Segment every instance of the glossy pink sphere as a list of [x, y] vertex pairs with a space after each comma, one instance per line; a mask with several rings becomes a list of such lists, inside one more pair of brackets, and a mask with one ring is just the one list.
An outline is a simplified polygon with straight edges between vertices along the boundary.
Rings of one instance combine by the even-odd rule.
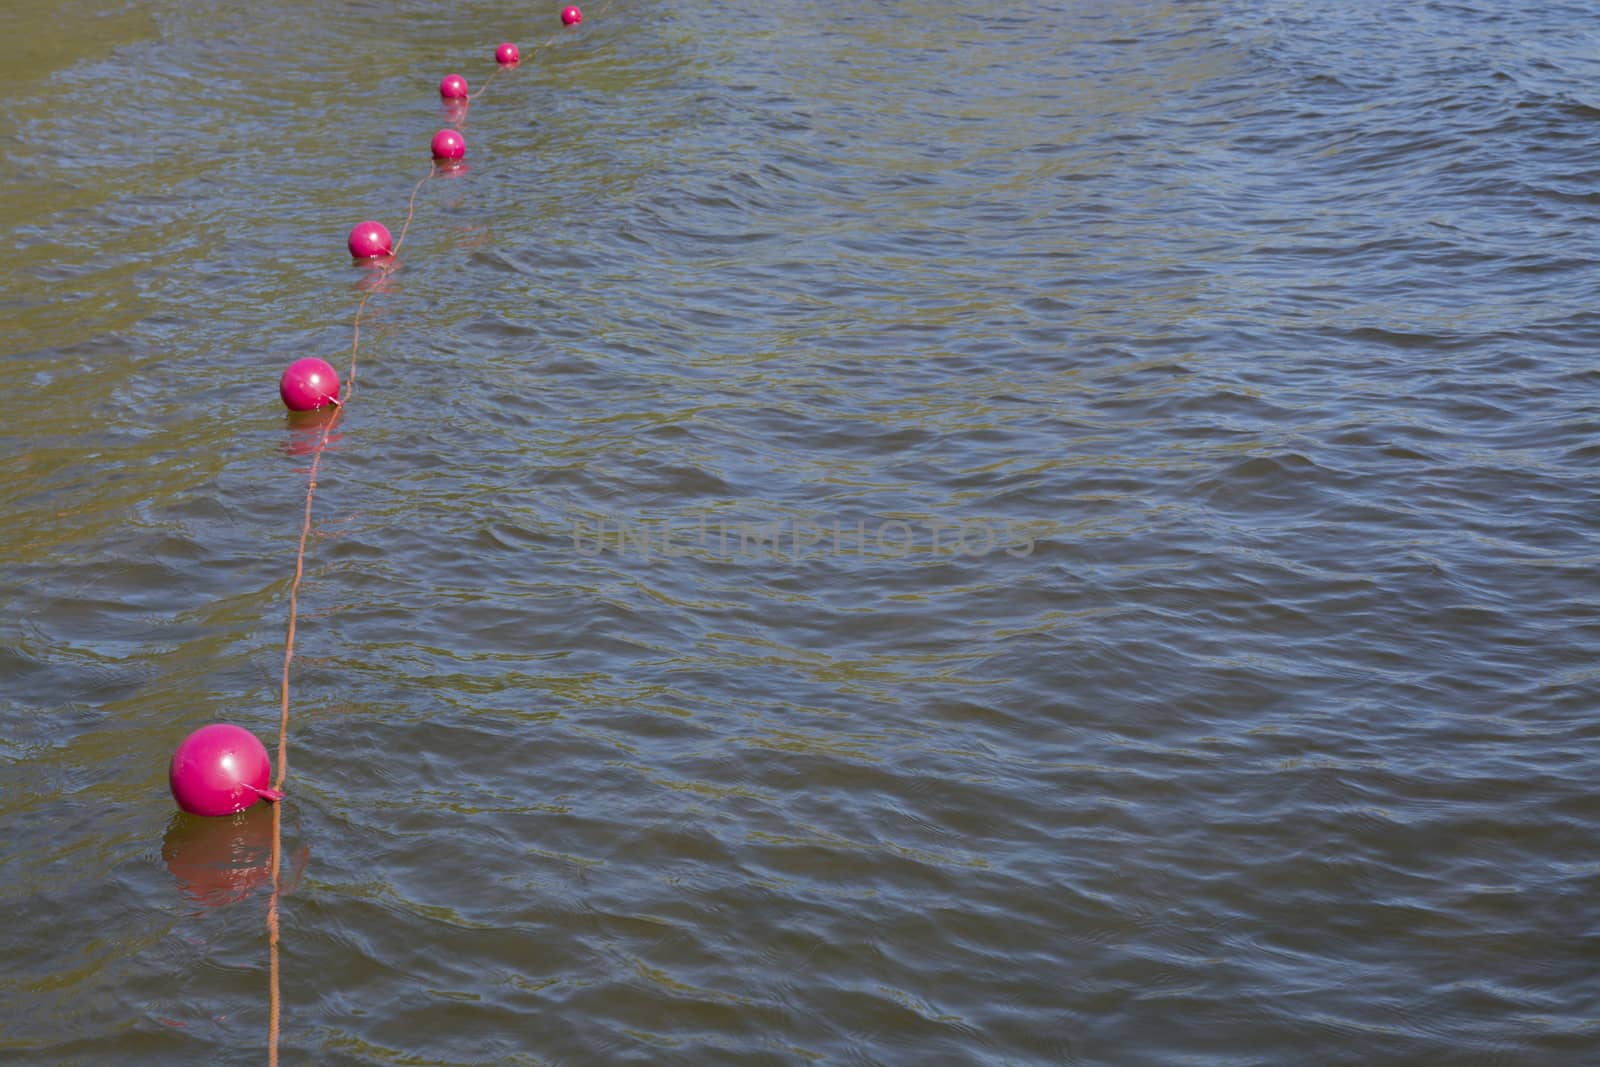
[[184, 811], [200, 816], [221, 816], [243, 811], [261, 799], [280, 800], [283, 794], [269, 788], [271, 770], [269, 757], [259, 740], [247, 730], [231, 724], [213, 724], [198, 729], [182, 741], [173, 755], [169, 770], [169, 783], [174, 798]]
[[504, 42], [497, 47], [496, 54], [496, 61], [502, 65], [513, 65], [519, 62], [520, 54], [517, 46], [511, 42]]
[[581, 10], [577, 6], [573, 5], [562, 9], [560, 18], [563, 24], [568, 26], [581, 23], [583, 18]]
[[443, 99], [466, 99], [469, 95], [468, 84], [465, 78], [458, 74], [448, 74], [440, 81], [439, 92]]
[[353, 258], [369, 258], [390, 255], [392, 251], [392, 240], [390, 232], [383, 224], [369, 220], [360, 223], [349, 232], [348, 247]]
[[463, 159], [465, 152], [465, 144], [463, 136], [457, 131], [450, 129], [441, 129], [434, 136], [431, 143], [432, 154], [435, 159], [452, 161]]
[[285, 405], [292, 411], [310, 411], [339, 401], [340, 383], [337, 373], [329, 363], [317, 357], [305, 357], [292, 363], [284, 371], [280, 381], [280, 395]]

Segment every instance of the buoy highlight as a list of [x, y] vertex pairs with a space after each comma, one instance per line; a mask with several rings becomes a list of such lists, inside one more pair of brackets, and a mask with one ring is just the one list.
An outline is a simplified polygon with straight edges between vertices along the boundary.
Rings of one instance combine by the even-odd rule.
[[517, 46], [511, 42], [502, 42], [496, 50], [496, 59], [498, 63], [504, 66], [516, 65], [520, 59], [520, 54]]
[[285, 370], [280, 380], [280, 395], [285, 405], [292, 411], [310, 411], [339, 402], [340, 384], [337, 373], [329, 363], [317, 357], [305, 357], [290, 364]]
[[560, 15], [562, 23], [567, 26], [575, 25], [582, 22], [583, 18], [581, 10], [575, 5], [571, 5], [562, 9]]
[[261, 742], [249, 731], [233, 724], [217, 723], [200, 728], [184, 739], [173, 755], [169, 769], [169, 783], [173, 796], [182, 810], [197, 815], [211, 817], [229, 815], [242, 811], [261, 800], [276, 801], [282, 799], [282, 793], [269, 787], [271, 771], [270, 760]]
[[458, 132], [452, 129], [441, 129], [434, 136], [431, 143], [432, 157], [437, 160], [455, 161], [463, 159], [465, 152], [465, 144], [464, 137]]
[[455, 100], [466, 99], [469, 95], [468, 84], [465, 78], [458, 74], [447, 74], [441, 81], [439, 87], [440, 96], [447, 100]]
[[347, 244], [352, 257], [359, 259], [386, 256], [392, 254], [392, 240], [390, 231], [382, 224], [371, 219], [360, 223], [350, 231]]

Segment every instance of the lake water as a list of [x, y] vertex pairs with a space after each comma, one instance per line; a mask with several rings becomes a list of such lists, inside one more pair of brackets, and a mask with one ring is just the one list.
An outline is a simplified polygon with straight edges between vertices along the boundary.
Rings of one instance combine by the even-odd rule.
[[[1592, 3], [1176, 1], [612, 4], [561, 34], [554, 4], [68, 2], [0, 15], [5, 45], [0, 470], [0, 1060], [29, 1064], [265, 1063], [268, 1053], [271, 808], [217, 821], [176, 815], [164, 774], [176, 742], [207, 721], [237, 721], [275, 747], [289, 589], [317, 426], [284, 416], [275, 381], [292, 359], [316, 354], [348, 373], [355, 308], [365, 295], [356, 389], [321, 458], [295, 650], [281, 872], [281, 1054], [285, 1064], [1591, 1064], [1600, 1061], [1600, 273], [1600, 12]], [[482, 87], [506, 38], [525, 53], [461, 118], [468, 169], [424, 183], [396, 272], [352, 266], [343, 236], [365, 217], [399, 226], [442, 116], [435, 85], [452, 70]]]

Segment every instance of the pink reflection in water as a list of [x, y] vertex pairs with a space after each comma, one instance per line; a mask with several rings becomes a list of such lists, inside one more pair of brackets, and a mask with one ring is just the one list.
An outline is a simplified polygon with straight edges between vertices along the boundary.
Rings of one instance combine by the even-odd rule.
[[[270, 887], [274, 805], [259, 804], [231, 816], [206, 818], [177, 811], [170, 822], [162, 845], [162, 857], [181, 894], [204, 907], [218, 907], [242, 901], [263, 885]], [[307, 845], [296, 850], [284, 873], [297, 883], [310, 853]]]
[[[330, 407], [304, 412], [286, 412], [286, 423], [289, 435], [281, 447], [285, 455], [291, 457], [307, 456], [315, 452], [322, 442], [324, 434], [340, 416], [340, 408]], [[342, 433], [328, 432], [325, 450], [335, 450], [343, 437]]]

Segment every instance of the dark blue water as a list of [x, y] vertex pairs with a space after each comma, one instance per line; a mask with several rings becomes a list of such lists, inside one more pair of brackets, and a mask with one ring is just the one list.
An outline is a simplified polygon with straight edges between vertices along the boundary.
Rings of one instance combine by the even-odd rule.
[[1585, 1064], [1600, 1061], [1599, 651], [1600, 42], [1594, 5], [1175, 3], [601, 5], [472, 104], [466, 172], [424, 184], [397, 272], [383, 280], [345, 259], [344, 232], [369, 216], [398, 227], [441, 118], [434, 85], [452, 70], [482, 87], [501, 39], [531, 51], [557, 34], [556, 6], [158, 2], [138, 8], [12, 15], [18, 73], [0, 106], [4, 405], [0, 455], [0, 1060], [28, 1064], [264, 1062], [268, 1058], [270, 809], [209, 823], [174, 813], [165, 762], [188, 730], [226, 719], [275, 742], [288, 596], [315, 428], [285, 420], [274, 387], [283, 365], [316, 354], [348, 372], [354, 310], [367, 292], [354, 395], [321, 461], [294, 665], [279, 909], [285, 1064]]

